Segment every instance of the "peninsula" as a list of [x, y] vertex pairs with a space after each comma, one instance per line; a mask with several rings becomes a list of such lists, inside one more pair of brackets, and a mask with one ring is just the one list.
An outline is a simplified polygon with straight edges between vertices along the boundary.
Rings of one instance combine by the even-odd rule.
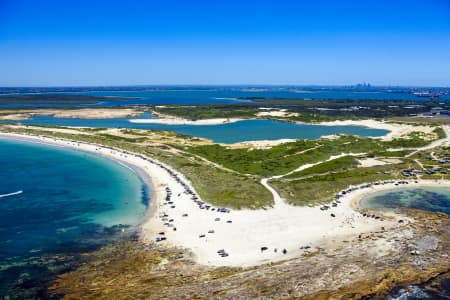
[[[171, 265], [195, 263], [195, 267], [190, 268], [196, 275], [223, 272], [215, 281], [232, 279], [238, 285], [242, 274], [262, 274], [267, 270], [283, 268], [284, 272], [303, 273], [297, 265], [315, 261], [321, 267], [329, 257], [352, 256], [363, 261], [355, 264], [354, 268], [373, 268], [377, 264], [389, 264], [384, 253], [391, 259], [412, 248], [401, 246], [407, 241], [429, 238], [431, 233], [421, 229], [431, 223], [438, 230], [439, 247], [421, 254], [421, 259], [432, 259], [430, 273], [421, 272], [419, 277], [414, 275], [414, 263], [404, 258], [400, 264], [407, 272], [402, 275], [393, 270], [391, 275], [399, 278], [388, 284], [358, 292], [362, 295], [381, 295], [401, 282], [419, 282], [449, 270], [445, 254], [449, 241], [441, 234], [449, 229], [448, 216], [407, 210], [400, 212], [375, 211], [359, 206], [360, 199], [374, 192], [407, 187], [435, 187], [450, 186], [450, 179], [442, 167], [431, 175], [425, 171], [435, 168], [429, 157], [447, 150], [450, 145], [448, 126], [433, 122], [362, 119], [354, 120], [336, 120], [321, 124], [329, 126], [340, 125], [357, 125], [388, 130], [388, 134], [379, 138], [339, 135], [312, 140], [248, 141], [235, 144], [215, 144], [210, 141], [169, 132], [138, 129], [64, 127], [11, 124], [0, 125], [1, 137], [18, 139], [72, 148], [93, 153], [127, 164], [146, 176], [151, 192], [149, 211], [145, 221], [139, 228], [140, 242], [132, 246], [134, 255], [143, 255], [139, 244], [150, 246], [153, 251], [174, 251], [179, 253], [169, 259]], [[71, 118], [80, 115], [82, 110], [60, 111], [54, 109], [50, 111], [13, 110], [3, 113], [3, 119], [26, 118], [34, 114], [51, 114], [57, 117]], [[54, 287], [57, 291], [68, 289], [74, 293], [81, 293], [71, 282], [80, 275], [85, 281], [89, 264], [77, 271], [63, 276]], [[361, 278], [357, 271], [332, 284], [343, 292], [353, 288]], [[328, 294], [317, 284], [311, 284], [309, 289], [292, 293], [297, 296]], [[140, 115], [139, 110], [115, 109], [115, 115]], [[90, 109], [88, 117], [95, 118], [108, 110]], [[271, 114], [258, 114], [256, 118], [279, 116], [278, 109], [271, 109]], [[145, 278], [138, 272], [128, 275], [139, 281]], [[405, 176], [405, 170], [417, 170], [413, 178]], [[283, 116], [297, 117], [294, 112], [283, 111]], [[128, 244], [126, 250], [119, 245], [115, 251], [131, 251]], [[347, 265], [339, 263], [337, 267], [340, 273]], [[117, 268], [114, 260], [105, 268]], [[387, 273], [374, 270], [374, 277]], [[174, 116], [163, 116], [170, 120], [177, 120]], [[264, 280], [274, 280], [266, 273]], [[159, 268], [157, 262], [151, 268]]]

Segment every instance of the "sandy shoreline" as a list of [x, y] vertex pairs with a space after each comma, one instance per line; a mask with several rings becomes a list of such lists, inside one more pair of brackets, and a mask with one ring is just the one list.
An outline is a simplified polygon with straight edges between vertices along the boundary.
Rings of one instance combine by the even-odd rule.
[[[197, 201], [201, 201], [188, 181], [180, 174], [171, 170], [155, 160], [125, 152], [96, 145], [47, 137], [0, 133], [0, 137], [19, 138], [77, 149], [102, 155], [134, 167], [145, 173], [145, 179], [152, 188], [152, 197], [147, 217], [141, 228], [143, 241], [155, 241], [156, 237], [164, 236], [167, 240], [159, 243], [166, 245], [190, 249], [197, 263], [218, 266], [251, 266], [296, 257], [330, 242], [356, 237], [360, 234], [400, 225], [396, 222], [399, 216], [392, 213], [393, 219], [378, 220], [365, 217], [358, 211], [360, 198], [375, 191], [396, 187], [393, 185], [375, 186], [349, 193], [340, 199], [341, 204], [324, 211], [317, 207], [295, 207], [278, 200], [274, 208], [263, 210], [233, 210], [227, 213], [205, 208], [207, 204], [199, 205]], [[415, 186], [439, 186], [450, 185], [450, 181], [428, 182], [419, 181]], [[217, 250], [223, 249], [230, 255], [226, 257], [219, 256]], [[170, 188], [170, 204], [166, 199], [168, 192]], [[266, 251], [261, 251], [261, 247], [267, 247]], [[312, 247], [305, 250], [305, 246]], [[193, 192], [188, 194], [187, 189]], [[193, 196], [199, 199], [194, 201]], [[164, 231], [164, 235], [158, 234]], [[286, 254], [282, 253], [286, 248]]]
[[135, 156], [135, 155], [125, 151], [110, 148], [99, 145], [75, 141], [37, 135], [29, 135], [0, 132], [0, 137], [9, 138], [29, 142], [61, 147], [67, 147], [72, 149], [95, 154], [99, 156], [114, 160], [121, 164], [133, 169], [140, 177], [144, 184], [150, 188], [150, 196], [149, 207], [146, 220], [143, 221], [147, 223], [148, 217], [154, 216], [156, 212], [156, 203], [163, 200], [163, 194], [160, 187], [162, 184], [158, 178], [158, 174], [149, 170], [149, 165], [154, 165], [154, 164]]
[[426, 133], [431, 133], [435, 127], [431, 126], [415, 126], [407, 124], [389, 123], [382, 121], [371, 119], [367, 119], [365, 120], [346, 120], [340, 121], [338, 120], [329, 122], [325, 122], [317, 123], [317, 125], [332, 126], [361, 126], [375, 129], [379, 129], [388, 130], [389, 132], [388, 134], [379, 138], [386, 140], [390, 140], [404, 136], [405, 136], [414, 131], [420, 131]]
[[[419, 179], [415, 180], [400, 180], [404, 182], [408, 182], [408, 184], [399, 184], [397, 185], [394, 183], [383, 185], [373, 186], [369, 188], [353, 192], [351, 195], [352, 206], [356, 208], [362, 208], [360, 201], [366, 197], [375, 193], [381, 192], [385, 192], [394, 191], [402, 189], [427, 188], [432, 188], [441, 187], [450, 188], [450, 180], [441, 180], [443, 179], [435, 180], [424, 180]], [[398, 180], [395, 181], [398, 182]]]
[[24, 110], [19, 112], [15, 112], [10, 110], [10, 114], [0, 116], [0, 120], [14, 120], [18, 121], [23, 120], [28, 120], [34, 116], [52, 116], [55, 118], [69, 118], [92, 119], [104, 119], [119, 118], [132, 117], [142, 115], [143, 112], [135, 109], [127, 108], [79, 108], [77, 109], [32, 109]]

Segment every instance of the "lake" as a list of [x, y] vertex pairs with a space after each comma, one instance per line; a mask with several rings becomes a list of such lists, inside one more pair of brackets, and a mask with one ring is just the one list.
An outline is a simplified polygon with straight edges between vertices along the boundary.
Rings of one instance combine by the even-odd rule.
[[[69, 126], [89, 127], [112, 128], [128, 128], [173, 131], [181, 134], [205, 138], [209, 139], [217, 143], [233, 143], [247, 141], [289, 139], [317, 139], [324, 135], [344, 134], [342, 133], [371, 137], [378, 137], [386, 135], [389, 131], [380, 129], [376, 129], [359, 126], [327, 126], [319, 125], [299, 124], [269, 120], [245, 120], [237, 122], [215, 125], [177, 125], [155, 124], [145, 124], [131, 123], [128, 118], [100, 119], [58, 118], [50, 116], [35, 116], [29, 120], [20, 121], [21, 124], [34, 125]], [[146, 114], [140, 118], [148, 118], [150, 114]]]

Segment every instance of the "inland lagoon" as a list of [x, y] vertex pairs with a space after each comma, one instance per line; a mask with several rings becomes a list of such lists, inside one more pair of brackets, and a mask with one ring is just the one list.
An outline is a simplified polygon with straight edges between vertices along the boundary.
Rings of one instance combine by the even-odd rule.
[[50, 279], [57, 274], [68, 270], [75, 265], [80, 254], [91, 251], [110, 242], [131, 237], [136, 233], [136, 227], [145, 217], [148, 204], [148, 191], [138, 174], [126, 166], [105, 158], [80, 151], [24, 141], [11, 140], [2, 138], [0, 142], [0, 164], [2, 168], [0, 186], [0, 297], [13, 296], [20, 298], [34, 298], [43, 294]]
[[[108, 128], [127, 128], [155, 130], [173, 131], [180, 134], [206, 138], [211, 140], [216, 143], [234, 143], [248, 141], [290, 139], [317, 139], [323, 136], [339, 134], [349, 134], [370, 137], [380, 137], [385, 135], [390, 132], [387, 130], [370, 128], [361, 126], [330, 126], [322, 125], [300, 124], [270, 120], [243, 120], [238, 122], [215, 125], [183, 125], [149, 124], [131, 123], [128, 118], [96, 119], [64, 118], [56, 118], [52, 116], [33, 116], [30, 120], [14, 121], [3, 121], [3, 123], [20, 123], [26, 125], [65, 126]], [[139, 118], [148, 119], [151, 115], [146, 113]]]

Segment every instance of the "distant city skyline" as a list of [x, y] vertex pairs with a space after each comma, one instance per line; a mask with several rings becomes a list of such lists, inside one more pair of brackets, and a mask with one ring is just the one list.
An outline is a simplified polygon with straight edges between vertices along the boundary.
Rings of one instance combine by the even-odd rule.
[[347, 86], [367, 82], [374, 86], [427, 86], [450, 87], [450, 2], [446, 0], [412, 1], [271, 1], [264, 0], [253, 3], [242, 1], [145, 1], [130, 0], [125, 2], [109, 1], [50, 1], [0, 0], [0, 86], [102, 86], [155, 85], [322, 85]]

